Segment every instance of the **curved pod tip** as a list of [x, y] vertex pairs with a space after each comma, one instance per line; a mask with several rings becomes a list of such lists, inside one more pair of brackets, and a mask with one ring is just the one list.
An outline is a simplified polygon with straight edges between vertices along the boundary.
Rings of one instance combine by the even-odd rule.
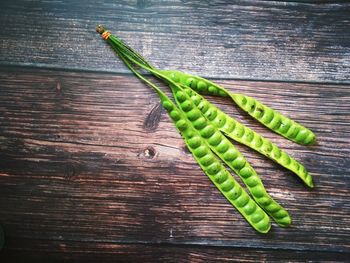
[[314, 184], [312, 180], [311, 178], [311, 180], [308, 184], [309, 188], [314, 188]]

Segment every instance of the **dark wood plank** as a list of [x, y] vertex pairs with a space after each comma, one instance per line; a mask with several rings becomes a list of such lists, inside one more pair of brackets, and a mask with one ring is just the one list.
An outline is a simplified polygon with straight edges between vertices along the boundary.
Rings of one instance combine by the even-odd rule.
[[[229, 100], [216, 98], [212, 100], [227, 112], [242, 120], [257, 131], [270, 138], [296, 158], [302, 161], [314, 176], [316, 186], [315, 190], [308, 190], [295, 176], [244, 147], [240, 147], [262, 178], [269, 192], [288, 209], [293, 217], [293, 226], [284, 230], [274, 225], [272, 231], [266, 235], [257, 234], [226, 201], [206, 177], [186, 149], [182, 140], [167, 116], [158, 105], [158, 98], [152, 90], [132, 76], [104, 74], [37, 70], [16, 70], [1, 68], [0, 76], [0, 222], [4, 227], [7, 239], [38, 239], [45, 243], [50, 241], [123, 244], [132, 243], [155, 244], [159, 243], [226, 246], [242, 248], [272, 249], [285, 249], [303, 251], [349, 252], [350, 223], [349, 206], [349, 116], [349, 86], [266, 82], [218, 81], [227, 88], [251, 95], [299, 121], [314, 130], [318, 137], [318, 145], [310, 147], [297, 146], [269, 132], [249, 119], [234, 108]], [[9, 243], [4, 249], [15, 249], [15, 243]]]
[[76, 262], [165, 262], [169, 263], [173, 262], [177, 263], [188, 262], [194, 263], [223, 262], [322, 262], [345, 262], [349, 259], [350, 253], [322, 252], [317, 252], [286, 250], [268, 250], [245, 248], [230, 248], [203, 246], [180, 245], [160, 244], [153, 245], [145, 244], [120, 244], [106, 243], [53, 241], [43, 242], [43, 240], [27, 239], [13, 239], [8, 247], [13, 247], [13, 249], [7, 249], [0, 253], [2, 262], [28, 262], [28, 258], [33, 262], [61, 262], [63, 261]]
[[349, 83], [350, 75], [350, 24], [349, 20], [350, 4], [338, 2], [322, 4], [270, 1], [106, 1], [36, 1], [26, 1], [13, 0], [0, 2], [0, 23], [3, 27], [0, 33], [0, 65], [22, 65], [41, 67], [118, 72], [128, 72], [94, 31], [96, 24], [101, 23], [120, 36], [157, 66], [164, 68], [180, 69], [208, 77], [223, 78], [319, 82], [338, 82]]

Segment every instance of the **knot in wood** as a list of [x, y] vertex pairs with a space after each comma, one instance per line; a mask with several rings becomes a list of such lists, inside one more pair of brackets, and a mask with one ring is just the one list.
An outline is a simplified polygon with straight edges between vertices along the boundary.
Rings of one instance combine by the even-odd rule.
[[156, 154], [156, 150], [151, 146], [146, 147], [143, 151], [143, 156], [147, 159], [152, 159], [154, 158]]

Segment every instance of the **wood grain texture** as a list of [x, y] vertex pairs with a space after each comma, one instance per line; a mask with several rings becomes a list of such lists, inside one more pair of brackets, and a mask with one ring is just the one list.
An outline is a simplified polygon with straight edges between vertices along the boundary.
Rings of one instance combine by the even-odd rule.
[[[108, 250], [104, 243], [126, 252], [128, 244], [143, 245], [168, 244], [170, 252], [178, 250], [173, 245], [199, 246], [199, 254], [206, 253], [202, 246], [214, 247], [218, 246], [231, 247], [237, 249], [255, 249], [265, 256], [271, 252], [261, 251], [272, 249], [293, 250], [305, 255], [309, 252], [321, 255], [327, 253], [350, 253], [349, 177], [350, 107], [350, 87], [345, 85], [231, 81], [217, 81], [225, 87], [254, 97], [311, 128], [318, 137], [318, 145], [310, 147], [298, 146], [273, 134], [238, 111], [229, 100], [215, 97], [211, 100], [221, 108], [275, 142], [304, 164], [314, 176], [316, 188], [312, 191], [304, 187], [299, 179], [265, 158], [244, 147], [239, 147], [261, 176], [270, 194], [289, 210], [293, 218], [293, 227], [283, 229], [273, 225], [272, 231], [266, 235], [257, 234], [221, 195], [197, 165], [166, 114], [159, 105], [159, 100], [152, 90], [132, 76], [106, 74], [0, 68], [0, 222], [4, 227], [6, 236], [5, 253], [9, 257], [27, 253], [24, 246], [10, 240], [36, 244], [49, 254], [54, 255], [61, 244], [68, 244], [61, 252], [66, 254], [79, 249], [79, 242], [87, 243], [93, 253], [95, 247]], [[51, 251], [43, 244], [54, 244]], [[134, 251], [142, 251], [142, 246], [137, 247]], [[212, 254], [218, 256], [218, 250]], [[158, 252], [162, 249], [153, 247]]]
[[267, 1], [193, 1], [91, 1], [33, 1], [6, 0], [0, 2], [0, 23], [3, 27], [0, 33], [0, 65], [14, 65], [116, 72], [123, 73], [128, 72], [94, 31], [96, 24], [102, 23], [122, 38], [157, 66], [161, 68], [178, 69], [204, 76], [215, 78], [294, 81], [349, 83], [350, 75], [350, 4], [343, 1], [299, 1], [295, 2]]
[[84, 242], [58, 241], [50, 241], [44, 244], [42, 240], [24, 239], [14, 240], [10, 241], [16, 249], [8, 249], [3, 252], [2, 262], [28, 262], [28, 257], [34, 262], [42, 261], [59, 262], [65, 261], [74, 262], [151, 262], [183, 263], [188, 262], [194, 263], [227, 262], [329, 262], [346, 262], [350, 255], [349, 253], [324, 252], [315, 252], [287, 250], [263, 250], [247, 248], [232, 248], [201, 246], [181, 245], [159, 244], [121, 244]]

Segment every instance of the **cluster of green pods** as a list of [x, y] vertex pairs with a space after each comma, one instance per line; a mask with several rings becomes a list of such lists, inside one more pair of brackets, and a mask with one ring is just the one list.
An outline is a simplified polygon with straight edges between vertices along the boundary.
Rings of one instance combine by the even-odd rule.
[[[293, 172], [302, 179], [307, 186], [313, 187], [312, 177], [306, 170], [304, 166], [290, 156], [273, 143], [231, 117], [219, 109], [199, 94], [207, 94], [232, 98], [236, 104], [266, 126], [278, 133], [300, 144], [311, 144], [315, 139], [314, 134], [308, 129], [280, 114], [250, 97], [238, 94], [232, 94], [223, 88], [205, 79], [176, 71], [156, 69], [141, 56], [118, 38], [99, 26], [97, 30], [134, 74], [153, 88], [159, 96], [163, 106], [179, 132], [188, 148], [204, 172], [225, 197], [243, 216], [254, 229], [262, 233], [267, 233], [271, 226], [269, 216], [280, 226], [285, 227], [291, 224], [291, 218], [286, 210], [271, 197], [266, 190], [260, 178], [253, 168], [228, 138], [245, 145], [264, 155]], [[167, 83], [171, 89], [175, 103], [167, 96], [153, 83], [142, 75], [135, 66], [145, 70]], [[240, 177], [251, 195], [245, 191], [229, 172], [225, 165]]]
[[270, 196], [266, 191], [259, 177], [251, 166], [237, 149], [222, 133], [216, 126], [211, 123], [217, 118], [213, 115], [209, 118], [199, 109], [206, 107], [205, 113], [206, 112], [210, 111], [210, 105], [204, 105], [204, 103], [193, 101], [186, 91], [178, 86], [171, 85], [172, 91], [177, 104], [184, 114], [188, 121], [192, 123], [194, 128], [198, 131], [201, 137], [206, 140], [212, 152], [213, 152], [230, 168], [240, 177], [259, 206], [261, 206], [280, 226], [286, 226], [290, 224], [291, 219], [287, 212], [274, 200]]
[[209, 102], [203, 97], [191, 89], [186, 87], [183, 88], [192, 101], [201, 112], [215, 127], [221, 131], [228, 137], [236, 141], [249, 147], [271, 159], [282, 166], [296, 174], [304, 183], [310, 187], [313, 187], [312, 177], [311, 176], [303, 165], [290, 156], [284, 151], [279, 148], [276, 144], [272, 143], [269, 139], [265, 138], [248, 127], [242, 124], [225, 113]]
[[[212, 127], [207, 126], [200, 121], [200, 117], [194, 119], [195, 114], [191, 113], [190, 106], [184, 101], [177, 105], [181, 107], [176, 107], [169, 98], [165, 96], [161, 96], [162, 104], [167, 111], [170, 117], [184, 139], [188, 148], [200, 166], [214, 184], [226, 198], [244, 217], [252, 226], [253, 228], [262, 233], [267, 233], [271, 226], [269, 218], [261, 207], [257, 205], [240, 185], [232, 176], [218, 159], [211, 149], [212, 143], [205, 139], [209, 137], [215, 137]], [[225, 158], [229, 162], [233, 163], [237, 167], [247, 167], [243, 159], [239, 156], [238, 152], [226, 150]], [[257, 198], [265, 196], [265, 192], [263, 187], [257, 186], [257, 183], [252, 181], [250, 184]], [[183, 98], [184, 94], [179, 91], [176, 96]], [[252, 177], [247, 170], [246, 178]], [[188, 119], [189, 115], [195, 121], [193, 122]]]

